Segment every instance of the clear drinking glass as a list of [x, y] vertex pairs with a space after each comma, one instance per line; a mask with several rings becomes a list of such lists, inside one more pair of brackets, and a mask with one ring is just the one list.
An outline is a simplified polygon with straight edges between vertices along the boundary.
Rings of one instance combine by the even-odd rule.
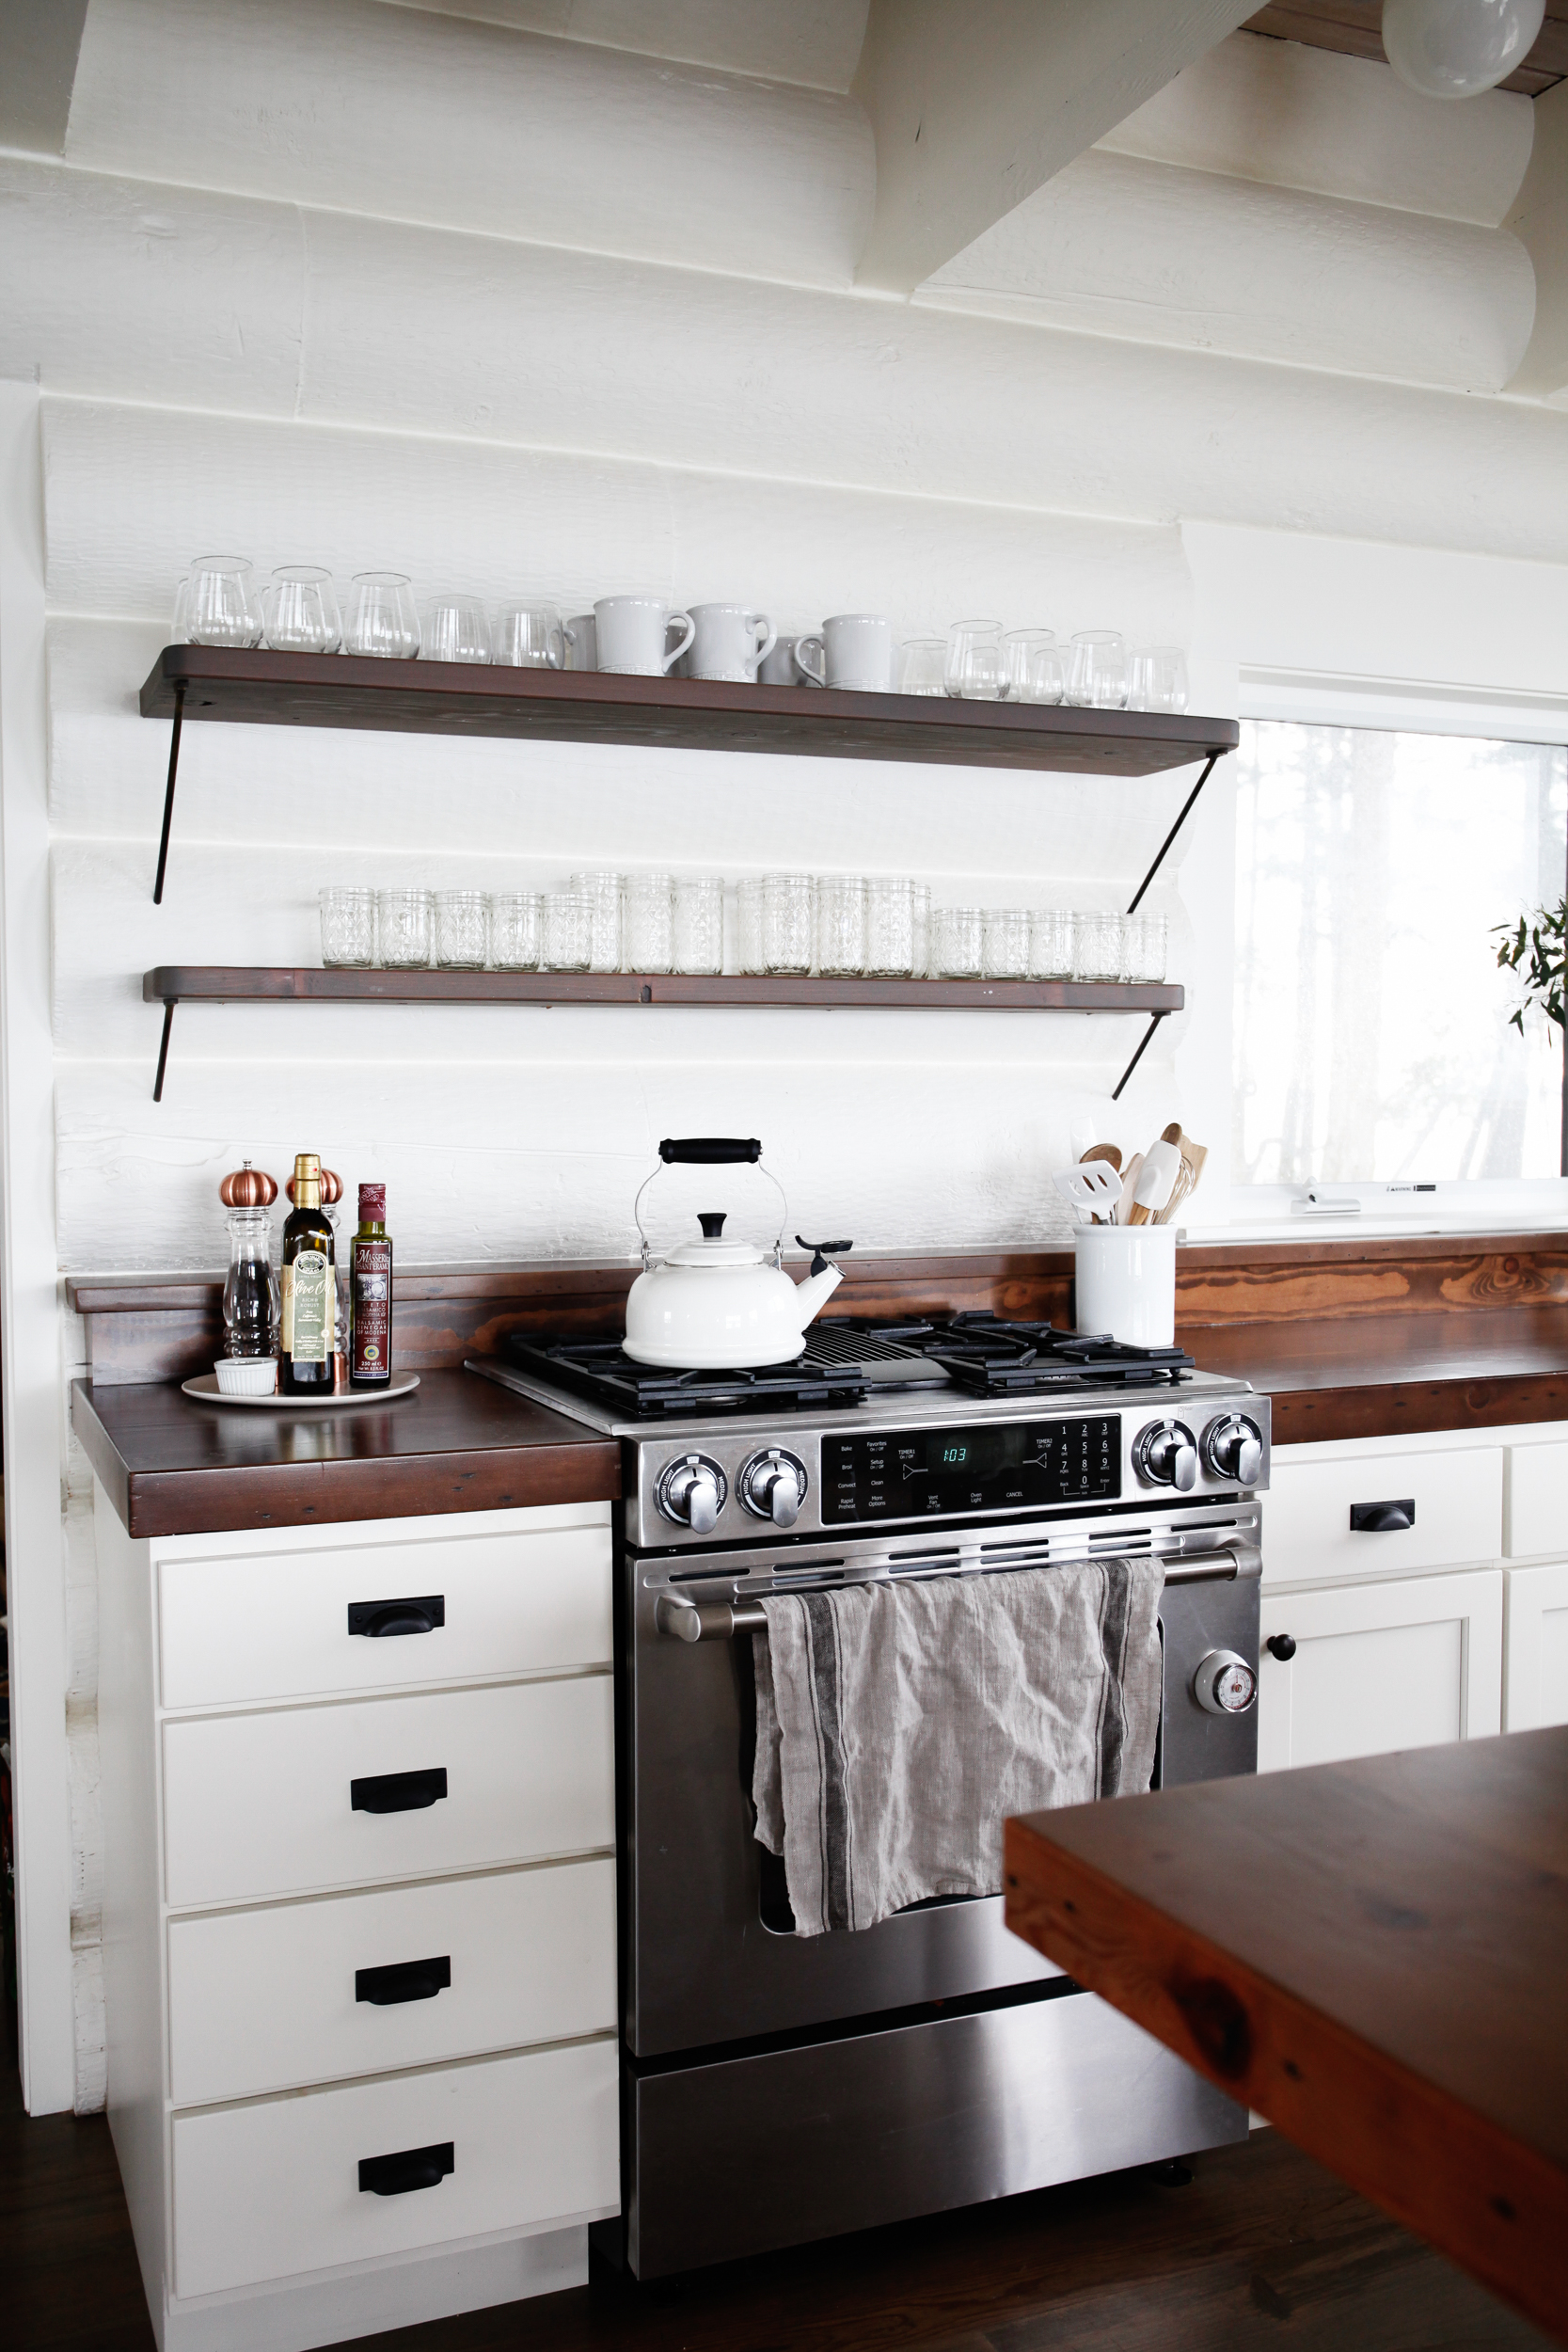
[[764, 882], [761, 877], [747, 877], [736, 883], [736, 961], [738, 973], [747, 976], [761, 976], [766, 969], [764, 960]]
[[911, 972], [914, 977], [928, 977], [931, 972], [931, 892], [928, 884], [914, 882], [911, 884], [912, 954]]
[[197, 559], [190, 566], [176, 611], [176, 628], [184, 642], [210, 646], [251, 649], [261, 644], [263, 630], [262, 606], [254, 585], [252, 565], [247, 560], [223, 556]]
[[816, 969], [824, 977], [859, 976], [865, 968], [866, 942], [866, 884], [863, 877], [819, 876], [816, 886]]
[[944, 688], [948, 696], [990, 700], [1003, 699], [1007, 691], [1002, 658], [1002, 624], [987, 620], [970, 620], [956, 624], [949, 629], [944, 672]]
[[[593, 907], [593, 917], [589, 970], [613, 973], [623, 968], [623, 957], [625, 877], [618, 871], [594, 869], [572, 874], [570, 881], [571, 891], [587, 898]], [[642, 968], [627, 963], [627, 969]]]
[[1122, 976], [1123, 937], [1124, 918], [1117, 913], [1092, 912], [1078, 914], [1074, 925], [1073, 978], [1082, 981], [1117, 981]]
[[447, 890], [436, 894], [436, 964], [445, 969], [483, 969], [486, 961], [487, 935], [487, 900], [484, 893], [468, 890]]
[[1061, 652], [1051, 630], [1038, 629], [1011, 632], [1003, 641], [1004, 666], [1011, 699], [1026, 704], [1053, 705], [1061, 702], [1066, 685]]
[[768, 974], [810, 974], [813, 958], [813, 884], [809, 875], [785, 873], [763, 877], [762, 912], [762, 963]]
[[625, 968], [637, 973], [670, 973], [673, 967], [674, 943], [674, 878], [666, 871], [629, 874], [626, 882]]
[[981, 967], [986, 977], [1022, 979], [1029, 975], [1029, 914], [1025, 908], [993, 908], [986, 911]]
[[420, 633], [411, 585], [406, 576], [389, 572], [370, 572], [354, 577], [343, 639], [343, 648], [348, 654], [410, 660], [420, 654]]
[[914, 914], [914, 886], [907, 879], [874, 877], [866, 884], [864, 973], [874, 977], [909, 977], [915, 971]]
[[560, 619], [553, 607], [513, 601], [500, 607], [494, 638], [493, 660], [502, 665], [560, 670], [565, 666], [565, 642]]
[[901, 693], [927, 697], [942, 695], [945, 691], [946, 642], [939, 637], [906, 640], [899, 648], [898, 690]]
[[488, 664], [491, 659], [490, 630], [484, 604], [481, 598], [467, 596], [453, 596], [432, 599], [423, 609], [421, 657], [427, 660], [473, 664]]
[[374, 965], [376, 943], [376, 895], [373, 889], [356, 887], [323, 887], [319, 893], [323, 962], [325, 966], [363, 968]]
[[1125, 642], [1119, 632], [1096, 630], [1076, 633], [1071, 642], [1071, 656], [1066, 700], [1076, 707], [1105, 708], [1126, 707], [1128, 697], [1128, 670]]
[[263, 600], [266, 615], [265, 641], [272, 649], [321, 653], [334, 651], [341, 641], [341, 618], [330, 572], [316, 566], [290, 565], [276, 569]]
[[543, 897], [535, 893], [497, 893], [490, 896], [489, 908], [491, 962], [496, 969], [531, 971], [540, 967]]
[[543, 935], [541, 963], [543, 969], [558, 972], [586, 971], [591, 968], [593, 901], [579, 893], [561, 892], [546, 895], [543, 909]]
[[718, 975], [723, 969], [723, 930], [724, 887], [721, 876], [706, 875], [677, 877], [674, 887], [673, 970], [689, 975]]
[[978, 907], [934, 907], [931, 918], [931, 956], [934, 974], [943, 977], [979, 977], [981, 970], [984, 924], [984, 911]]
[[1136, 709], [1179, 713], [1187, 708], [1188, 688], [1185, 657], [1180, 646], [1139, 647], [1131, 656], [1128, 707]]
[[1064, 980], [1072, 977], [1074, 948], [1074, 916], [1069, 909], [1035, 908], [1029, 914], [1029, 977]]
[[384, 890], [378, 895], [377, 911], [380, 959], [383, 968], [422, 968], [431, 962], [434, 894], [424, 889]]

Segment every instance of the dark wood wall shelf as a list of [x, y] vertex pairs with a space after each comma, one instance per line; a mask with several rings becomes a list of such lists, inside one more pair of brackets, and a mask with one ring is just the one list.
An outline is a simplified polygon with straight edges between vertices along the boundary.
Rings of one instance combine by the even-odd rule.
[[161, 1102], [174, 1009], [179, 1002], [348, 1002], [454, 1005], [714, 1006], [803, 1009], [959, 1009], [970, 1010], [1112, 1012], [1148, 1015], [1148, 1027], [1116, 1090], [1118, 1095], [1162, 1020], [1185, 1006], [1181, 986], [952, 978], [825, 978], [801, 976], [714, 976], [331, 968], [162, 966], [143, 975], [143, 1001], [164, 1004], [165, 1014], [153, 1098]]
[[173, 722], [154, 900], [161, 903], [182, 723], [205, 721], [603, 743], [646, 748], [826, 756], [1138, 778], [1202, 763], [1202, 772], [1132, 903], [1135, 909], [1217, 759], [1240, 741], [1237, 723], [1222, 719], [646, 677], [182, 645], [165, 647], [140, 691], [141, 715]]

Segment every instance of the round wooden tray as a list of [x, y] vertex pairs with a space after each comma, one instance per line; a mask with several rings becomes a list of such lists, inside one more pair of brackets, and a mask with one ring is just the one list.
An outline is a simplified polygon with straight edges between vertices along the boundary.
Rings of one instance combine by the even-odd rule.
[[385, 1404], [410, 1394], [420, 1387], [419, 1375], [410, 1374], [395, 1378], [382, 1390], [341, 1388], [326, 1395], [312, 1397], [277, 1393], [257, 1396], [225, 1394], [219, 1391], [215, 1373], [208, 1373], [182, 1382], [182, 1392], [200, 1402], [245, 1408], [307, 1413]]

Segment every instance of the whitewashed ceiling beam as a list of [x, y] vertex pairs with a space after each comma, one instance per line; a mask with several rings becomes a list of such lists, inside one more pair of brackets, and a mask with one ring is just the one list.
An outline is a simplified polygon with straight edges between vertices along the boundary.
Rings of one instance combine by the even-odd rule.
[[1568, 80], [1543, 92], [1534, 102], [1535, 134], [1530, 161], [1509, 225], [1524, 245], [1534, 270], [1536, 301], [1533, 332], [1510, 390], [1544, 399], [1568, 401]]
[[876, 139], [877, 192], [875, 212], [856, 274], [861, 284], [907, 294], [1241, 24], [1249, 12], [1243, 0], [990, 0], [979, 10], [956, 0], [873, 0], [853, 93], [870, 119]]

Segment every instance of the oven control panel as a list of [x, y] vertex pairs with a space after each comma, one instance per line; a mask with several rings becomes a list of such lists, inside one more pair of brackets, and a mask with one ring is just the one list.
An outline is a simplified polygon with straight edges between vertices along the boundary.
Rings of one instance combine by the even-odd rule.
[[824, 1525], [965, 1514], [970, 1512], [1117, 1501], [1121, 1495], [1121, 1420], [1117, 1415], [868, 1433], [824, 1434], [821, 1443], [820, 1518]]

